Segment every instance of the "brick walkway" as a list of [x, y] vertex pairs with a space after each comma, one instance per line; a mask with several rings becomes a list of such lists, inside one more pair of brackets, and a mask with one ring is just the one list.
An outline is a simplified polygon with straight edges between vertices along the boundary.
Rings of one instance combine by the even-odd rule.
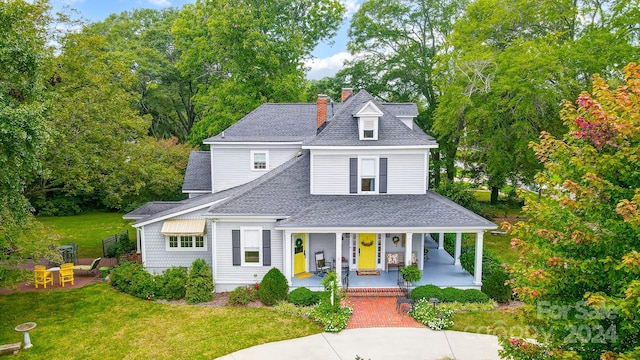
[[399, 312], [396, 311], [396, 297], [386, 296], [369, 297], [367, 296], [349, 296], [348, 303], [352, 306], [354, 310], [346, 329], [382, 327], [425, 327], [424, 325], [416, 321], [406, 313], [406, 308]]

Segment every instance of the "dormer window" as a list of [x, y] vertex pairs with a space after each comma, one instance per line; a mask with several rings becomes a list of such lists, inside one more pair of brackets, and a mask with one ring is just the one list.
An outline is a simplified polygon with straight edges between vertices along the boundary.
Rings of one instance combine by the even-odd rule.
[[376, 138], [375, 133], [374, 120], [364, 120], [363, 123], [363, 139], [367, 139], [372, 140]]
[[383, 114], [375, 105], [372, 101], [370, 101], [362, 107], [358, 112], [352, 116], [358, 118], [359, 140], [378, 140], [379, 119]]

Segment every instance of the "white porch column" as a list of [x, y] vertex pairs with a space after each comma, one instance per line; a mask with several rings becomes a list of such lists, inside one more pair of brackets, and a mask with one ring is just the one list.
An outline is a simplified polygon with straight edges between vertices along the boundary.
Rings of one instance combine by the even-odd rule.
[[440, 232], [439, 234], [438, 243], [438, 249], [444, 249], [444, 242], [445, 234], [444, 232]]
[[284, 274], [290, 287], [292, 284], [292, 275], [293, 277], [292, 270], [292, 244], [291, 237], [292, 233], [289, 231], [284, 231], [284, 252], [283, 256], [284, 262]]
[[458, 232], [456, 234], [455, 244], [454, 259], [454, 265], [460, 265], [461, 245], [461, 241], [462, 233]]
[[335, 247], [336, 245], [335, 254], [336, 252], [335, 263], [335, 270], [337, 277], [339, 287], [340, 286], [342, 286], [342, 281], [341, 283], [342, 275], [342, 233], [336, 231], [335, 236], [336, 242]]
[[405, 236], [406, 236], [405, 247], [405, 266], [407, 266], [411, 265], [412, 242], [412, 239], [413, 233], [406, 233]]
[[424, 267], [425, 255], [424, 257], [425, 249], [425, 238], [426, 234], [425, 233], [421, 233], [421, 240], [422, 238], [420, 249], [420, 254], [417, 254], [418, 268], [422, 271]]
[[483, 247], [483, 238], [484, 232], [480, 231], [476, 233], [475, 253], [474, 274], [474, 283], [477, 285], [482, 285], [482, 269]]

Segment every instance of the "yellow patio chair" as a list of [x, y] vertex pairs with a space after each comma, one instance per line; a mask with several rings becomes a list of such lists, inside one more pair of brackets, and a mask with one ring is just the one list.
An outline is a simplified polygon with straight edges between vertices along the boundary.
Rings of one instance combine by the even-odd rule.
[[34, 265], [34, 280], [35, 288], [38, 288], [38, 285], [43, 285], [46, 290], [48, 282], [53, 286], [54, 281], [53, 272], [47, 271], [45, 266], [39, 265]]
[[74, 284], [74, 275], [73, 271], [74, 267], [73, 263], [65, 263], [60, 266], [59, 278], [60, 284], [63, 288], [65, 283], [70, 282], [73, 286]]

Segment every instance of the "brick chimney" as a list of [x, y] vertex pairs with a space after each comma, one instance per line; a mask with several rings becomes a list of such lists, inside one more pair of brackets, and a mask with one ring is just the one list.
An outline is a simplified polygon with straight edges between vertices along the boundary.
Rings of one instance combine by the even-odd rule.
[[316, 127], [319, 128], [326, 122], [327, 118], [327, 113], [328, 95], [324, 94], [318, 94], [317, 103], [317, 116]]
[[342, 88], [341, 98], [341, 102], [344, 102], [348, 97], [352, 95], [353, 91], [353, 88]]

